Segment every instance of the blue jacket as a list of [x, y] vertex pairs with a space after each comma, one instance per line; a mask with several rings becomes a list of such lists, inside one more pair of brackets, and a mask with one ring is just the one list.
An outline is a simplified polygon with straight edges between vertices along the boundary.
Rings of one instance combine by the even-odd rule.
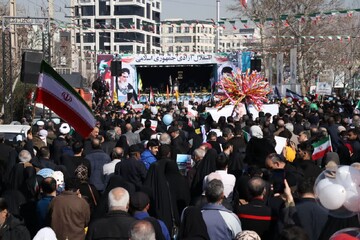
[[[164, 222], [158, 219], [157, 219], [161, 227], [162, 232], [166, 240], [170, 240], [170, 235], [168, 230]], [[134, 217], [139, 220], [145, 219], [146, 218], [151, 216], [146, 212], [142, 212], [138, 211], [136, 213], [135, 211]]]
[[103, 165], [110, 162], [111, 161], [110, 156], [105, 153], [102, 149], [95, 149], [90, 152], [90, 153], [86, 155], [85, 159], [88, 159], [90, 163], [91, 169], [91, 173], [89, 181], [89, 183], [95, 186], [98, 191], [103, 191], [105, 188], [105, 178], [103, 175]]
[[232, 212], [227, 209], [222, 205], [209, 203], [203, 206], [202, 211], [202, 215], [208, 230], [208, 234], [211, 240], [226, 239], [234, 239], [238, 232], [242, 232], [241, 223], [238, 217]]
[[150, 150], [146, 149], [141, 155], [141, 160], [145, 165], [146, 169], [148, 170], [150, 166], [152, 163], [157, 161], [156, 157], [152, 154]]

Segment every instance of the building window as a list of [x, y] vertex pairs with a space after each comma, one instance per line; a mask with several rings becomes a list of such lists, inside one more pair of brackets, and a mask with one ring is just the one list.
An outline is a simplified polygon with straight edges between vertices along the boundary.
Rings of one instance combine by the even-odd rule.
[[173, 27], [169, 27], [168, 30], [169, 33], [173, 33]]
[[181, 33], [181, 27], [177, 27], [176, 29], [176, 33]]
[[106, 1], [104, 0], [100, 0], [99, 3], [99, 15], [102, 16], [106, 16], [110, 15], [110, 6], [106, 4]]
[[145, 14], [144, 7], [138, 6], [133, 6], [115, 5], [114, 8], [114, 15], [134, 15], [138, 16], [145, 17]]
[[170, 46], [168, 49], [169, 52], [173, 52], [173, 46]]
[[185, 33], [189, 33], [190, 31], [189, 32], [189, 27], [185, 27], [184, 31]]
[[190, 50], [189, 46], [185, 46], [185, 50], [184, 48], [185, 52], [189, 52], [189, 48]]
[[81, 6], [81, 15], [84, 16], [94, 16], [95, 14], [95, 6]]
[[181, 52], [181, 46], [176, 46], [176, 52]]

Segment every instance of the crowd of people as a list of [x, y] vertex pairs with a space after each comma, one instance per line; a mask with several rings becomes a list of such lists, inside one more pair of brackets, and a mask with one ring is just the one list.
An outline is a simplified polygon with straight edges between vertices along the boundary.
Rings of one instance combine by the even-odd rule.
[[[19, 139], [11, 144], [7, 143], [4, 135], [0, 133], [0, 174], [1, 178], [0, 219], [0, 239], [134, 239], [212, 239], [293, 239], [306, 240], [329, 239], [333, 233], [347, 227], [359, 227], [358, 217], [338, 218], [331, 215], [316, 202], [314, 191], [315, 180], [327, 166], [350, 165], [360, 161], [360, 142], [359, 138], [360, 116], [353, 103], [344, 98], [314, 100], [310, 102], [296, 101], [279, 101], [279, 113], [273, 116], [263, 111], [254, 119], [250, 113], [240, 116], [222, 116], [216, 121], [206, 111], [206, 105], [194, 103], [191, 111], [181, 103], [146, 104], [142, 110], [133, 110], [130, 103], [117, 107], [110, 105], [96, 111], [96, 125], [87, 139], [81, 138], [68, 123], [56, 124], [45, 119], [38, 121], [27, 134], [26, 139]], [[312, 144], [326, 136], [331, 136], [333, 150], [317, 161], [312, 160], [314, 148]], [[287, 138], [287, 145], [279, 155], [275, 150], [275, 136]], [[180, 154], [191, 155], [191, 161], [185, 169], [176, 162]], [[167, 114], [173, 119], [170, 124], [162, 119]]]

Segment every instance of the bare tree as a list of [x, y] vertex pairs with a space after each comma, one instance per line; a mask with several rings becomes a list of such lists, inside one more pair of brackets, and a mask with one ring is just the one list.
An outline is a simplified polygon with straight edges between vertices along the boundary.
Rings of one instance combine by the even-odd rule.
[[256, 50], [264, 55], [274, 54], [281, 52], [287, 53], [292, 48], [296, 47], [298, 54], [298, 79], [301, 85], [302, 93], [305, 94], [309, 89], [311, 81], [323, 70], [329, 68], [334, 68], [337, 73], [349, 67], [344, 66], [344, 62], [348, 62], [352, 68], [357, 64], [355, 60], [359, 50], [358, 38], [351, 38], [349, 44], [343, 43], [349, 39], [341, 39], [342, 41], [335, 39], [331, 40], [325, 36], [347, 35], [352, 36], [357, 36], [359, 23], [357, 16], [348, 16], [344, 13], [334, 17], [330, 10], [341, 9], [341, 1], [335, 0], [328, 1], [322, 0], [253, 0], [245, 10], [238, 2], [229, 9], [245, 15], [254, 20], [261, 26], [260, 30], [261, 38], [261, 48]]

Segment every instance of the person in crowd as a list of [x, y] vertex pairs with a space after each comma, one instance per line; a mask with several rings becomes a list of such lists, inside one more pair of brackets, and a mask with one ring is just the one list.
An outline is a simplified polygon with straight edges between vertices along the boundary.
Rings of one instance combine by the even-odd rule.
[[[232, 199], [233, 190], [235, 185], [236, 179], [234, 175], [230, 174], [227, 173], [227, 169], [229, 160], [226, 154], [219, 154], [217, 158], [216, 159], [216, 169], [217, 169], [214, 173], [220, 174], [219, 175], [224, 186], [224, 197], [231, 199]], [[205, 175], [203, 186], [205, 186], [205, 184], [209, 175], [207, 175], [206, 177]]]
[[149, 221], [153, 224], [155, 231], [157, 240], [165, 239], [166, 240], [170, 240], [170, 235], [168, 230], [164, 222], [158, 219], [156, 219], [152, 217], [148, 214], [148, 211], [150, 207], [150, 199], [148, 195], [146, 193], [142, 192], [136, 192], [130, 196], [130, 210], [135, 218], [139, 220], [145, 220]]
[[39, 158], [38, 158], [40, 165], [41, 168], [49, 168], [53, 170], [57, 170], [57, 166], [51, 158], [50, 160], [50, 151], [48, 147], [46, 146], [44, 146], [40, 148], [39, 151], [38, 156], [39, 154]]
[[187, 142], [182, 138], [180, 137], [180, 133], [178, 127], [172, 126], [168, 129], [168, 135], [169, 133], [171, 137], [172, 155], [172, 159], [176, 162], [177, 154], [187, 154], [189, 150], [189, 146]]
[[200, 148], [198, 148], [194, 150], [193, 155], [193, 161], [194, 163], [190, 170], [187, 172], [186, 176], [188, 180], [190, 188], [192, 184], [192, 183], [197, 171], [199, 164], [204, 157], [206, 153], [204, 149]]
[[160, 143], [159, 142], [157, 139], [152, 139], [147, 142], [147, 148], [141, 155], [141, 160], [145, 165], [146, 169], [148, 170], [151, 164], [157, 161], [156, 156], [158, 152]]
[[309, 132], [304, 130], [305, 131], [301, 131], [298, 136], [298, 140], [299, 144], [307, 141], [310, 139], [310, 135]]
[[90, 220], [90, 208], [88, 203], [81, 197], [79, 189], [80, 187], [80, 180], [76, 178], [68, 178], [65, 182], [65, 191], [51, 201], [49, 208], [50, 225], [56, 234], [58, 239], [85, 239], [85, 228], [87, 227]]
[[85, 156], [89, 153], [91, 152], [92, 148], [92, 140], [99, 137], [99, 133], [100, 131], [99, 127], [95, 126], [91, 133], [90, 133], [89, 137], [84, 140], [83, 145], [83, 156]]
[[265, 167], [265, 160], [267, 156], [271, 153], [275, 153], [275, 149], [268, 139], [264, 138], [263, 137], [263, 133], [259, 125], [255, 125], [250, 127], [250, 134], [251, 138], [247, 145], [246, 150], [245, 162], [249, 165], [256, 165], [261, 168]]
[[102, 142], [101, 147], [104, 152], [110, 156], [112, 152], [112, 151], [116, 145], [117, 141], [116, 140], [115, 130], [114, 130], [110, 129], [112, 130], [107, 130], [105, 136], [105, 140], [106, 141]]
[[122, 148], [120, 147], [114, 147], [111, 154], [111, 162], [104, 164], [103, 169], [103, 173], [106, 179], [107, 178], [115, 172], [115, 167], [117, 163], [121, 162], [124, 156], [124, 152]]
[[276, 225], [276, 222], [272, 215], [272, 211], [270, 207], [267, 206], [265, 200], [266, 194], [266, 182], [262, 178], [258, 177], [253, 177], [248, 182], [248, 190], [250, 194], [251, 198], [248, 204], [238, 206], [236, 212], [242, 224], [242, 229], [255, 231], [263, 240], [272, 239], [274, 234], [272, 230], [273, 230]]
[[70, 132], [71, 129], [68, 123], [62, 123], [59, 127], [58, 132], [59, 130], [59, 134], [57, 138], [55, 139], [54, 139], [51, 150], [51, 157], [54, 161], [57, 164], [61, 164], [62, 149], [66, 146], [68, 145], [66, 138], [66, 137]]
[[98, 138], [93, 138], [91, 144], [92, 142], [92, 151], [89, 152], [85, 157], [90, 163], [91, 171], [90, 180], [89, 182], [96, 187], [97, 190], [101, 192], [105, 189], [105, 180], [103, 176], [103, 168], [104, 164], [111, 162], [110, 156], [104, 152], [101, 148], [101, 140]]
[[72, 148], [74, 155], [72, 156], [63, 156], [62, 161], [70, 177], [75, 177], [75, 169], [81, 164], [85, 165], [88, 168], [89, 178], [91, 174], [91, 166], [89, 160], [83, 157], [83, 143], [80, 141], [76, 141], [72, 144]]
[[157, 133], [151, 128], [151, 122], [148, 118], [146, 121], [145, 119], [145, 128], [139, 133], [140, 137], [140, 138], [141, 141], [148, 140], [146, 141], [150, 140], [151, 136]]
[[355, 162], [359, 162], [360, 156], [360, 147], [359, 134], [357, 129], [356, 128], [352, 128], [347, 131], [347, 135], [348, 142], [350, 145], [352, 149], [352, 153], [350, 158], [350, 162], [352, 163]]
[[210, 131], [207, 136], [207, 143], [209, 143], [213, 149], [215, 149], [217, 152], [217, 154], [220, 154], [222, 151], [220, 143], [216, 140], [218, 139], [216, 132]]
[[221, 180], [214, 179], [208, 183], [205, 191], [205, 195], [209, 203], [202, 207], [202, 212], [203, 218], [207, 227], [208, 234], [210, 237], [210, 239], [234, 239], [237, 234], [242, 231], [241, 223], [238, 217], [232, 212], [226, 209], [221, 203], [224, 197], [224, 186]]
[[42, 181], [41, 186], [41, 191], [42, 195], [40, 199], [37, 203], [36, 209], [38, 225], [39, 229], [47, 226], [48, 216], [48, 210], [50, 203], [56, 195], [56, 191], [57, 183], [55, 179], [51, 177], [47, 177]]
[[141, 149], [136, 143], [135, 145], [131, 145], [129, 148], [129, 158], [124, 159], [120, 162], [116, 164], [115, 169], [115, 174], [118, 175], [122, 176], [125, 180], [134, 185], [137, 190], [140, 190], [145, 180], [147, 173], [147, 172], [146, 168], [144, 164], [141, 160]]
[[321, 172], [321, 170], [312, 159], [312, 155], [314, 150], [314, 147], [309, 143], [311, 142], [305, 141], [307, 142], [303, 142], [298, 145], [298, 153], [301, 160], [297, 162], [298, 167], [301, 169], [304, 175], [304, 178], [308, 178], [312, 177], [316, 178]]
[[27, 229], [22, 221], [11, 214], [8, 210], [8, 205], [5, 199], [4, 198], [0, 198], [0, 239], [14, 239], [25, 240], [29, 240], [31, 239], [29, 231]]
[[186, 208], [185, 208], [182, 214], [182, 217], [179, 232], [179, 236], [178, 234], [179, 239], [198, 239], [209, 240], [210, 238], [208, 234], [207, 227], [202, 216], [202, 213], [200, 208], [194, 206], [190, 206]]
[[116, 187], [109, 192], [108, 197], [109, 212], [107, 213], [105, 217], [96, 220], [92, 222], [89, 226], [87, 234], [85, 238], [89, 240], [104, 239], [129, 239], [129, 232], [133, 223], [137, 220], [128, 214], [129, 207], [129, 203], [130, 199], [128, 191], [125, 189], [120, 187]]
[[133, 131], [133, 127], [129, 122], [127, 125], [126, 123], [125, 130], [126, 128], [126, 133], [123, 135], [126, 136], [127, 141], [130, 147], [131, 146], [135, 144], [137, 144], [141, 142], [140, 135], [138, 133], [134, 133]]
[[138, 220], [140, 221], [136, 221], [132, 226], [130, 230], [130, 240], [157, 240], [154, 228], [152, 224], [148, 221], [142, 220]]

